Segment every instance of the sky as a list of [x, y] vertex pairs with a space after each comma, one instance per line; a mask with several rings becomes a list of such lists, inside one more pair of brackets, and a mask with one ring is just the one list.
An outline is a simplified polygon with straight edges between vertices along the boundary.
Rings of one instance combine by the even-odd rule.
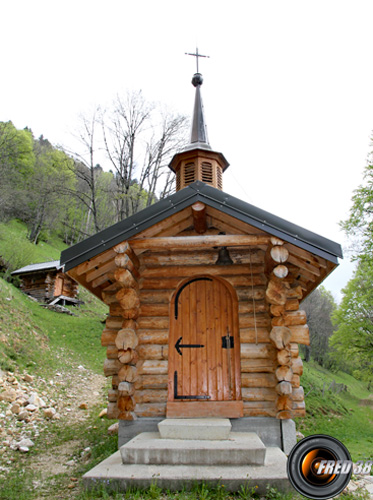
[[347, 251], [348, 243], [338, 224], [348, 216], [353, 192], [362, 181], [373, 128], [372, 0], [316, 0], [212, 0], [131, 0], [67, 0], [60, 2], [49, 0], [20, 0], [1, 4], [0, 39], [1, 48], [0, 121], [12, 120], [17, 128], [31, 127], [36, 137], [42, 134], [53, 143], [71, 149], [80, 116], [98, 105], [107, 106], [117, 94], [140, 89], [148, 100], [164, 103], [178, 113], [192, 115], [194, 90], [190, 82], [195, 69], [195, 58], [186, 56], [184, 52], [194, 52], [196, 47], [210, 59], [200, 59], [200, 70], [204, 78], [202, 92], [210, 142], [214, 150], [222, 152], [231, 165], [224, 175], [224, 191], [341, 244], [345, 251], [345, 259], [324, 283], [338, 301], [353, 269]]

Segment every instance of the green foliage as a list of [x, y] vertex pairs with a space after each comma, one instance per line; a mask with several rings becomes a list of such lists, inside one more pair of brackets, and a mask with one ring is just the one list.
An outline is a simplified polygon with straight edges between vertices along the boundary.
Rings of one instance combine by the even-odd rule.
[[349, 282], [343, 291], [344, 296], [339, 307], [335, 312], [333, 318], [338, 330], [332, 336], [330, 343], [334, 349], [333, 356], [337, 359], [340, 364], [344, 364], [345, 368], [352, 372], [359, 378], [366, 381], [370, 387], [373, 381], [373, 268], [371, 264], [368, 260], [361, 260], [358, 265], [353, 277]]
[[251, 500], [251, 499], [256, 497], [257, 495], [257, 486], [251, 486], [250, 483], [244, 483], [246, 484], [242, 484], [238, 492], [237, 491], [237, 496], [242, 500]]
[[304, 309], [307, 315], [307, 321], [310, 332], [310, 346], [304, 346], [305, 354], [305, 359], [307, 362], [311, 358], [321, 365], [327, 367], [331, 367], [331, 361], [330, 354], [329, 339], [334, 330], [332, 322], [332, 314], [336, 308], [336, 304], [331, 293], [322, 286], [320, 286], [307, 297], [302, 304], [302, 309]]
[[11, 121], [6, 122], [0, 122], [0, 172], [5, 171], [14, 173], [19, 173], [26, 177], [32, 170], [34, 164], [33, 143], [33, 138], [32, 133], [29, 129], [19, 130], [16, 129]]
[[373, 252], [373, 152], [368, 157], [368, 164], [365, 168], [364, 173], [364, 183], [359, 186], [355, 191], [352, 200], [352, 205], [349, 218], [345, 221], [341, 222], [341, 226], [349, 237], [353, 239], [351, 248], [354, 258], [367, 259], [371, 259]]
[[50, 243], [42, 242], [36, 247], [27, 239], [28, 230], [25, 224], [18, 220], [13, 220], [6, 223], [0, 223], [0, 257], [4, 262], [6, 269], [0, 275], [4, 279], [18, 286], [19, 282], [17, 278], [11, 276], [11, 272], [32, 263], [44, 262], [59, 259], [61, 250], [67, 247], [61, 241], [54, 238], [50, 238]]

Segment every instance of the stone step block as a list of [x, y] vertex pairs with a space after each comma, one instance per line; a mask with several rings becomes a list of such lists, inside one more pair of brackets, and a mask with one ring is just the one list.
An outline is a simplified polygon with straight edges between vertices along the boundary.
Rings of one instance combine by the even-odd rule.
[[191, 419], [166, 419], [159, 423], [158, 426], [161, 438], [166, 439], [203, 440], [224, 440], [228, 439], [232, 427], [229, 419], [219, 418], [204, 418], [202, 419], [195, 418]]
[[162, 464], [177, 465], [209, 465], [213, 466], [222, 465], [264, 465], [266, 448], [258, 436], [254, 433], [231, 433], [229, 439], [223, 440], [195, 440], [173, 439], [162, 439], [159, 433], [142, 433], [131, 440], [120, 448], [123, 464], [151, 464], [158, 465]]
[[246, 485], [250, 488], [254, 487], [258, 495], [266, 495], [268, 487], [275, 487], [282, 492], [294, 491], [289, 482], [286, 471], [286, 455], [278, 448], [267, 448], [266, 458], [264, 466], [251, 466], [243, 465], [239, 466], [195, 465], [176, 465], [172, 467], [165, 465], [159, 465], [123, 464], [121, 459], [120, 450], [93, 468], [83, 476], [83, 482], [87, 488], [97, 488], [101, 483], [107, 491], [125, 491], [131, 488], [147, 488], [155, 481], [158, 487], [175, 491], [187, 490], [193, 488], [197, 482], [211, 486], [224, 485], [227, 491], [239, 491], [242, 485]]

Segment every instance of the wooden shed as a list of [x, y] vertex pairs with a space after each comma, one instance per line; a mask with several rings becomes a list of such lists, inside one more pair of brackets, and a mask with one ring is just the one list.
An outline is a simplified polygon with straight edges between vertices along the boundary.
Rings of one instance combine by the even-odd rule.
[[63, 272], [62, 266], [59, 261], [53, 261], [34, 264], [30, 264], [11, 273], [14, 276], [19, 276], [21, 281], [21, 288], [23, 292], [42, 302], [57, 304], [76, 303], [81, 302], [76, 299], [78, 288], [78, 283], [68, 275]]
[[166, 417], [222, 417], [255, 422], [254, 416], [280, 421], [305, 414], [304, 392], [301, 385], [302, 361], [299, 355], [299, 344], [310, 344], [306, 315], [300, 308], [301, 301], [324, 280], [337, 265], [342, 254], [340, 245], [225, 193], [222, 189], [222, 176], [229, 163], [222, 154], [212, 150], [207, 138], [200, 92], [202, 78], [197, 73], [191, 82], [197, 88], [190, 144], [172, 159], [170, 167], [176, 174], [177, 192], [172, 195], [63, 252], [60, 260], [69, 275], [108, 305], [109, 311], [101, 341], [107, 353], [104, 369], [105, 375], [112, 378], [112, 387], [108, 395], [108, 418], [120, 419], [120, 427], [133, 429], [126, 437], [143, 429], [147, 419], [162, 419]]

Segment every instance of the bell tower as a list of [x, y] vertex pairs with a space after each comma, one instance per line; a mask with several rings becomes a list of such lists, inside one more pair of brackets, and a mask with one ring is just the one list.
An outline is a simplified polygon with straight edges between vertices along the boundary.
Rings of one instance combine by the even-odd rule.
[[[208, 140], [207, 130], [205, 120], [201, 92], [201, 87], [203, 80], [201, 73], [197, 72], [192, 79], [192, 83], [196, 90], [191, 132], [191, 136], [190, 143], [179, 153], [175, 154], [168, 167], [176, 174], [176, 191], [179, 191], [195, 181], [199, 180], [220, 190], [223, 190], [222, 174], [229, 165], [223, 154], [212, 150]], [[197, 54], [190, 54], [197, 56], [197, 62], [200, 56], [197, 49]]]

